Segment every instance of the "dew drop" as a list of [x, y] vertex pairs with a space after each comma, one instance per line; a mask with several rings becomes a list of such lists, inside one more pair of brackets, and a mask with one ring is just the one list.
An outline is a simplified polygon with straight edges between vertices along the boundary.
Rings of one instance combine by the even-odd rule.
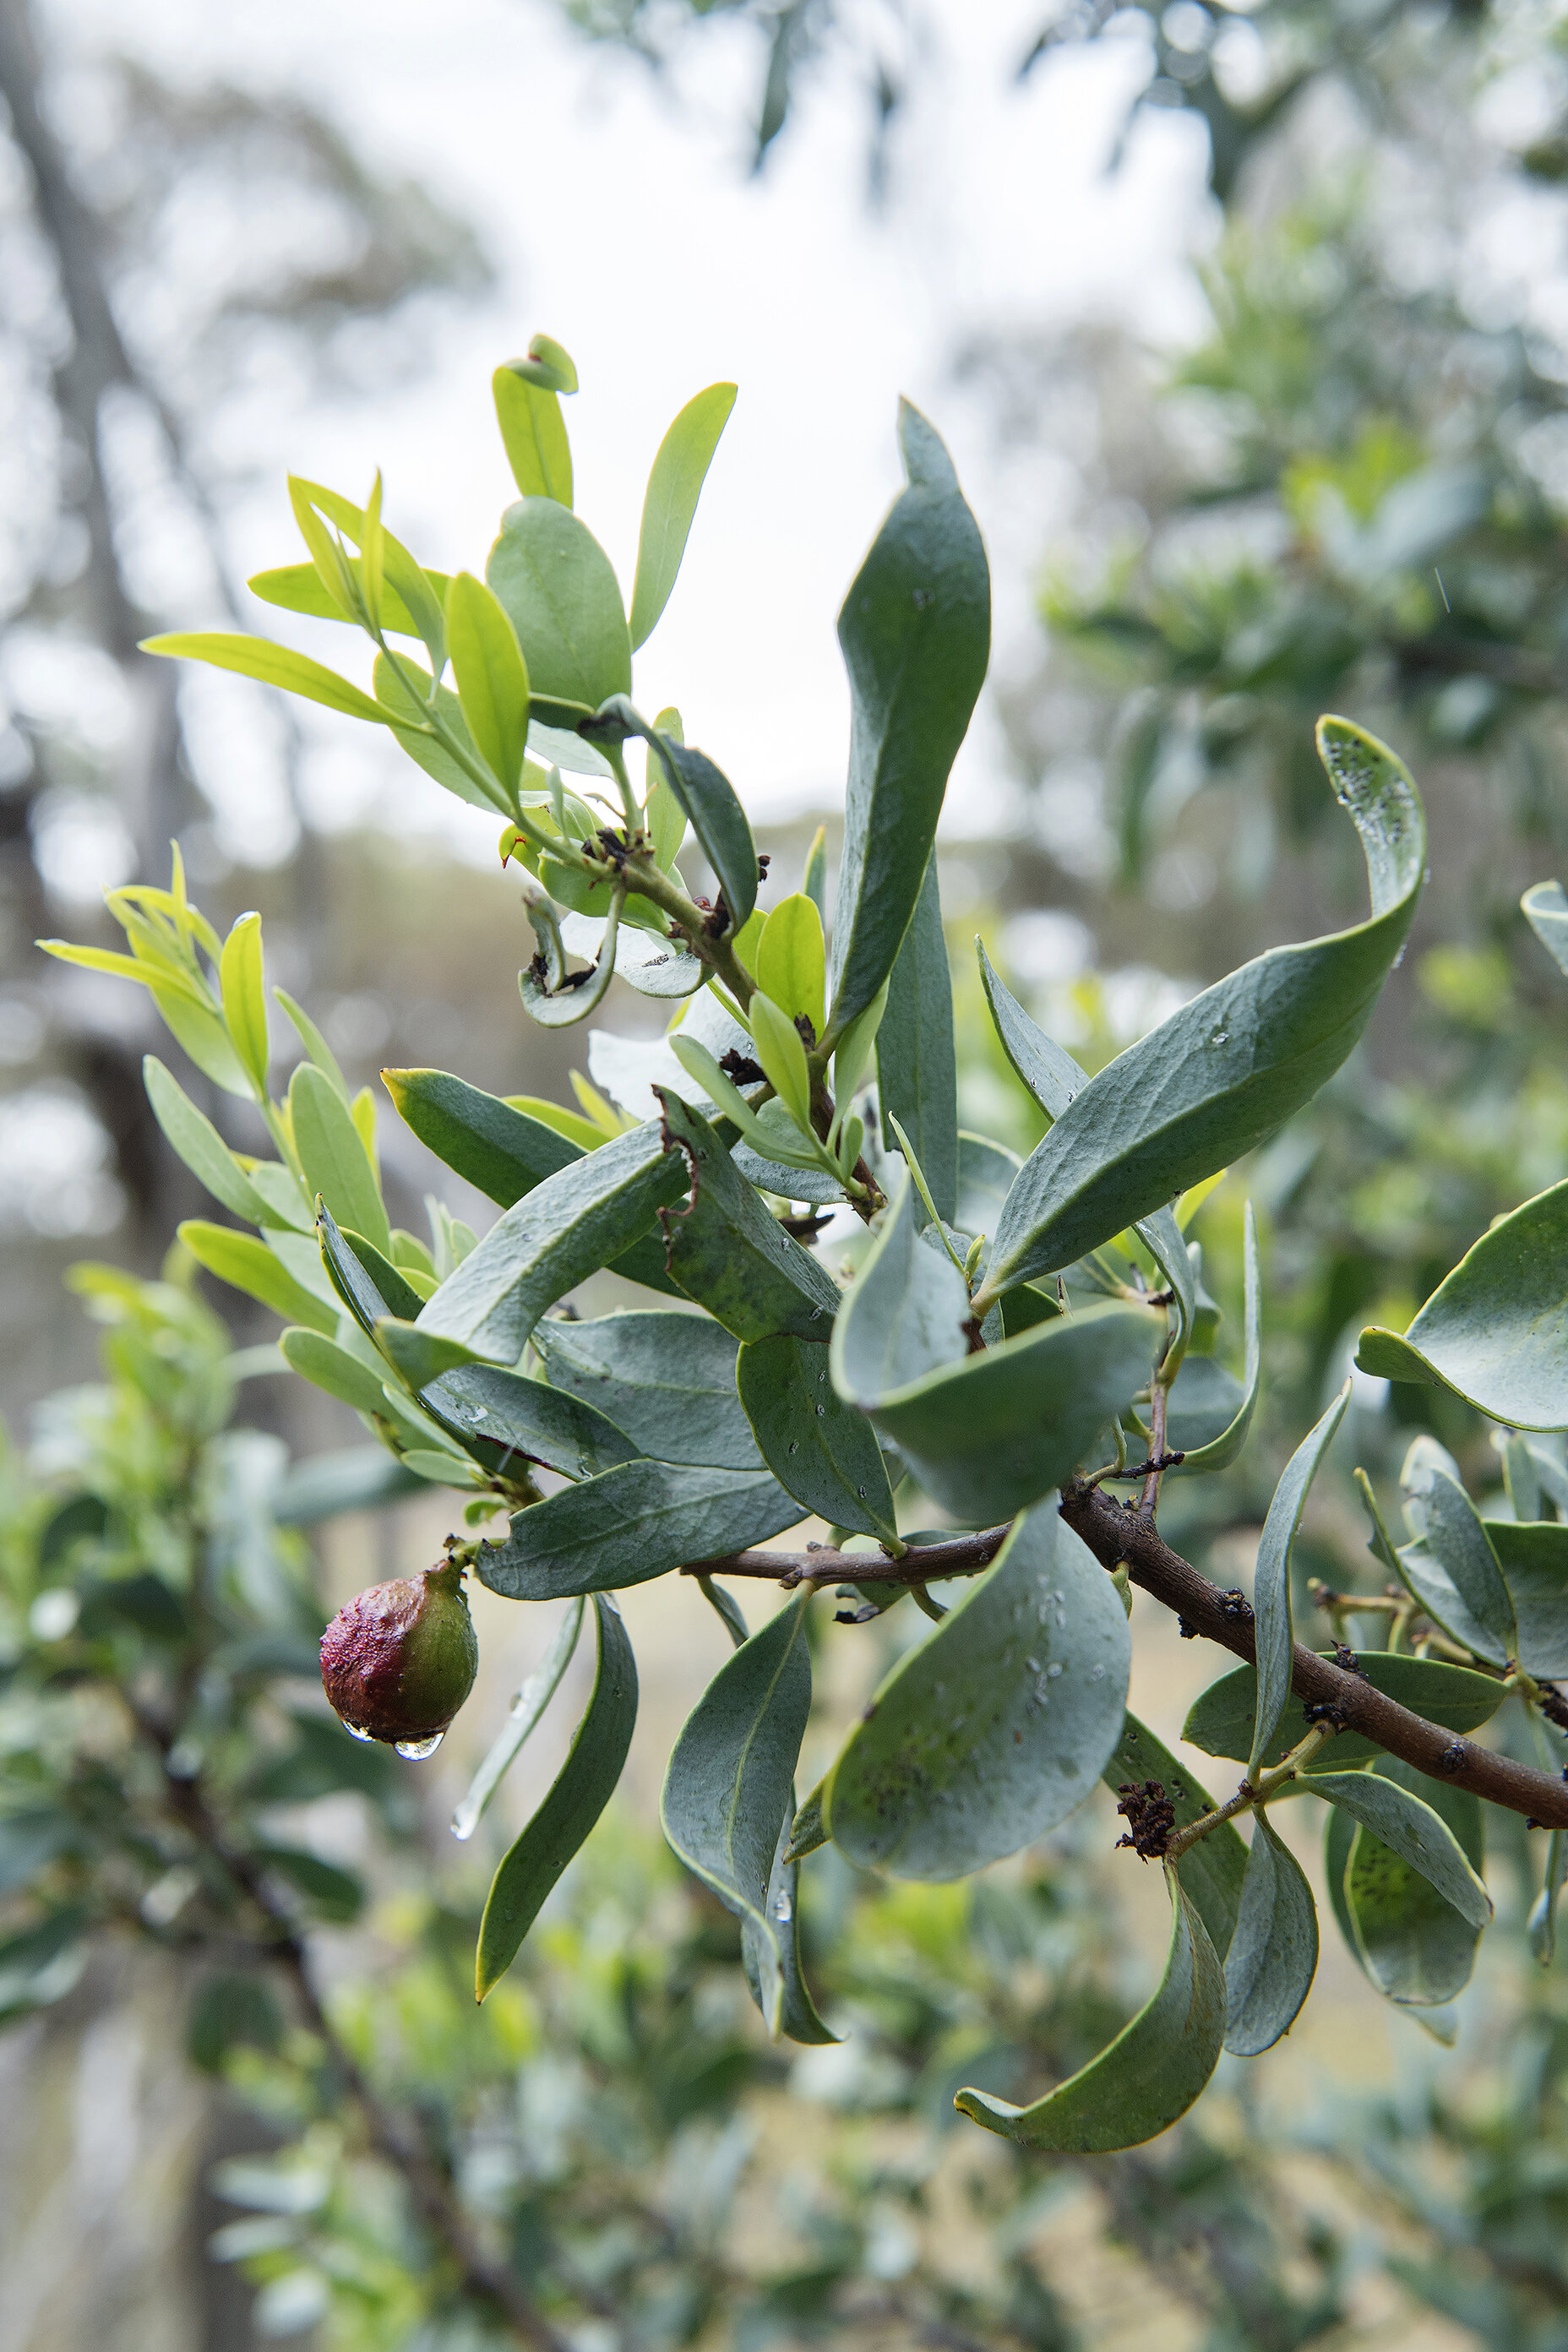
[[867, 1495], [867, 1488], [863, 1486], [859, 1486], [857, 1490], [859, 1498], [865, 1499]]
[[1403, 963], [1405, 954], [1405, 948], [1403, 944], [1393, 958], [1393, 968], [1397, 968]]
[[1024, 1662], [1026, 1666], [1031, 1673], [1037, 1674], [1041, 1671], [1039, 1661], [1031, 1655], [1026, 1657]]
[[826, 1406], [819, 1403], [816, 1409], [817, 1417], [826, 1417]]
[[1228, 1033], [1223, 1030], [1216, 1030], [1211, 1036], [1208, 1042], [1213, 1045], [1222, 1045], [1228, 1041]]
[[781, 1892], [776, 1899], [773, 1908], [773, 1914], [776, 1920], [783, 1924], [788, 1924], [793, 1916], [793, 1902], [789, 1892], [785, 1890]]
[[1104, 1678], [1106, 1671], [1105, 1665], [1101, 1663], [1095, 1665], [1091, 1670], [1090, 1681], [1097, 1682]]
[[819, 1370], [818, 1377], [818, 1384], [824, 1384], [826, 1381], [826, 1373]]
[[792, 1456], [799, 1452], [799, 1441], [791, 1441], [788, 1448], [788, 1452]]
[[395, 1742], [395, 1751], [399, 1757], [410, 1761], [422, 1761], [433, 1755], [442, 1743], [445, 1734], [439, 1731], [427, 1738]]
[[365, 1743], [372, 1743], [375, 1735], [362, 1727], [345, 1721], [343, 1727], [354, 1739]]
[[1047, 1667], [1046, 1672], [1047, 1679], [1055, 1679], [1060, 1676], [1064, 1670], [1060, 1661], [1052, 1661]]

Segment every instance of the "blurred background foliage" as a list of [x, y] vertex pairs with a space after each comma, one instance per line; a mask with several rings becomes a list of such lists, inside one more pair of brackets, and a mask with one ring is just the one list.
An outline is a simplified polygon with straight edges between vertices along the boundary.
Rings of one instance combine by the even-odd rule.
[[[249, 419], [424, 365], [496, 267], [481, 228], [360, 151], [342, 119], [244, 89], [175, 88], [129, 64], [74, 78], [68, 31], [0, 0], [0, 372], [9, 426], [0, 519], [9, 730], [0, 738], [0, 1376], [18, 1435], [5, 1461], [1, 1996], [8, 2228], [18, 2234], [3, 2352], [56, 2352], [60, 2274], [96, 2215], [103, 2246], [79, 2266], [117, 2300], [112, 2352], [264, 2335], [477, 2348], [496, 2338], [492, 2314], [345, 2087], [354, 2067], [580, 2351], [698, 2343], [1567, 2347], [1568, 2012], [1494, 1937], [1456, 2056], [1406, 2025], [1393, 2044], [1349, 1968], [1322, 2006], [1343, 2018], [1348, 2063], [1232, 2067], [1197, 2117], [1151, 2151], [1089, 2168], [1025, 2162], [953, 2133], [955, 2072], [994, 2065], [996, 2087], [1070, 2068], [1141, 1982], [1107, 1809], [968, 1892], [860, 1885], [809, 1872], [807, 1931], [825, 1999], [854, 2037], [787, 2060], [760, 2039], [721, 1963], [728, 1922], [628, 1812], [599, 1837], [535, 1940], [515, 1990], [476, 2015], [463, 1982], [484, 1858], [459, 1851], [426, 1787], [353, 1745], [321, 1712], [309, 1654], [327, 1605], [435, 1537], [346, 1521], [312, 1545], [289, 1522], [289, 1452], [347, 1441], [316, 1401], [250, 1370], [187, 1271], [157, 1269], [174, 1218], [193, 1205], [145, 1108], [123, 994], [39, 971], [28, 942], [55, 929], [81, 935], [71, 880], [84, 834], [160, 872], [177, 831], [205, 902], [261, 906], [279, 979], [311, 1004], [357, 1085], [384, 1062], [454, 1064], [497, 1090], [564, 1094], [571, 1044], [529, 1034], [511, 1004], [519, 929], [513, 894], [497, 877], [409, 853], [394, 831], [312, 835], [284, 717], [255, 696], [212, 760], [201, 693], [143, 662], [134, 641], [235, 597], [228, 520], [250, 485]], [[1377, 729], [1411, 759], [1432, 814], [1434, 876], [1407, 959], [1363, 1048], [1311, 1111], [1205, 1206], [1205, 1271], [1234, 1351], [1241, 1199], [1257, 1199], [1267, 1239], [1267, 1423], [1223, 1482], [1171, 1485], [1172, 1535], [1225, 1580], [1241, 1572], [1284, 1453], [1343, 1376], [1352, 1333], [1408, 1313], [1497, 1213], [1559, 1177], [1568, 1160], [1559, 982], [1516, 913], [1525, 884], [1564, 868], [1564, 681], [1568, 675], [1568, 11], [1548, 2], [1065, 7], [1024, 28], [1020, 75], [1050, 72], [1073, 43], [1132, 43], [1142, 58], [1127, 136], [1161, 108], [1198, 118], [1211, 196], [1187, 332], [1157, 345], [1108, 319], [956, 338], [953, 373], [1037, 568], [1029, 626], [1013, 633], [993, 698], [1016, 789], [1005, 836], [968, 837], [961, 808], [943, 834], [965, 1120], [1025, 1149], [1033, 1120], [983, 1017], [969, 943], [977, 927], [1037, 1016], [1092, 1067], [1185, 994], [1273, 941], [1354, 919], [1363, 887], [1310, 751], [1310, 721], [1336, 706]], [[863, 90], [877, 200], [896, 206], [921, 170], [907, 118], [963, 33], [933, 0], [562, 0], [588, 39], [641, 53], [668, 82], [691, 44], [742, 36], [756, 68], [738, 131], [763, 167], [835, 88]], [[1474, 1487], [1496, 1486], [1485, 1427], [1455, 1401], [1363, 1384], [1341, 1450], [1386, 1478], [1415, 1425], [1458, 1452]], [[34, 1412], [89, 1363], [58, 1282], [86, 1238], [153, 1286], [102, 1269], [77, 1286], [105, 1329], [105, 1378]], [[1363, 1572], [1352, 1513], [1326, 1481], [1300, 1567], [1343, 1586]], [[237, 854], [226, 793], [271, 807], [274, 854], [263, 867]], [[395, 1218], [415, 1223], [424, 1158], [384, 1124]], [[94, 2158], [117, 2100], [141, 2116], [135, 2179]], [[787, 887], [818, 813], [772, 835]], [[158, 1738], [176, 1717], [201, 1726], [194, 1773]], [[1522, 1914], [1521, 1855], [1499, 1856], [1499, 1907]], [[998, 236], [1044, 240], [1060, 224], [1013, 219]], [[250, 1857], [260, 1898], [215, 1853]]]

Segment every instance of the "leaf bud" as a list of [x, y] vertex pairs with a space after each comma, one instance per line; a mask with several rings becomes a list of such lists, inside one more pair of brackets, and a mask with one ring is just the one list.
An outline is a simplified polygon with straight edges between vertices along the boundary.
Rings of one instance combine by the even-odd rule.
[[358, 1594], [336, 1614], [321, 1641], [321, 1677], [327, 1696], [347, 1727], [358, 1737], [429, 1753], [471, 1692], [477, 1671], [479, 1650], [458, 1564], [447, 1560], [413, 1578], [391, 1580]]

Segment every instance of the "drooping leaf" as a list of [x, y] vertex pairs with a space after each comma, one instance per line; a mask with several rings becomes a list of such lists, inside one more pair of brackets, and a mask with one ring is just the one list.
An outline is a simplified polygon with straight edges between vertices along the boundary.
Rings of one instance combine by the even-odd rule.
[[1339, 1427], [1352, 1391], [1348, 1379], [1337, 1398], [1293, 1454], [1272, 1496], [1258, 1549], [1254, 1591], [1257, 1661], [1257, 1696], [1254, 1730], [1249, 1748], [1248, 1778], [1255, 1780], [1289, 1698], [1294, 1642], [1289, 1580], [1290, 1552], [1313, 1478]]
[[[614, 945], [614, 971], [641, 994], [662, 1000], [676, 1000], [695, 994], [707, 979], [707, 967], [682, 940], [671, 940], [664, 934], [662, 915], [656, 918], [660, 929], [655, 933], [638, 927], [633, 919], [638, 901], [627, 899]], [[568, 951], [596, 962], [603, 940], [604, 925], [602, 919], [568, 911], [560, 920], [561, 936]]]
[[1166, 1863], [1165, 1875], [1173, 1912], [1172, 1937], [1162, 1982], [1151, 2000], [1109, 2047], [1057, 2090], [1023, 2109], [978, 2090], [960, 2090], [954, 2106], [975, 2122], [1027, 2147], [1078, 2153], [1106, 2153], [1143, 2144], [1169, 2127], [1194, 2104], [1212, 2075], [1221, 2052], [1226, 2023], [1226, 1986], [1223, 1969], [1196, 1908], [1179, 1881], [1176, 1866]]
[[500, 1361], [514, 1364], [540, 1316], [579, 1282], [625, 1252], [661, 1205], [672, 1203], [686, 1188], [687, 1171], [679, 1155], [667, 1151], [658, 1129], [651, 1124], [634, 1130], [548, 1176], [512, 1206], [419, 1311], [420, 1327], [437, 1336], [456, 1339]]
[[[1442, 2005], [1456, 1998], [1471, 1978], [1479, 1939], [1480, 1925], [1461, 1916], [1427, 1878], [1362, 1822], [1352, 1841], [1342, 1879], [1343, 1897], [1358, 1956], [1369, 1977], [1384, 1997], [1401, 2005], [1424, 2008]], [[1404, 1789], [1440, 1815], [1478, 1874], [1485, 1858], [1480, 1802], [1471, 1792], [1441, 1785], [1393, 1758], [1381, 1766], [1381, 1777]]]
[[262, 1240], [204, 1221], [186, 1221], [178, 1227], [178, 1237], [204, 1268], [279, 1315], [286, 1323], [300, 1324], [330, 1336], [335, 1331], [337, 1317], [288, 1272], [276, 1254]]
[[[1517, 1656], [1519, 1639], [1512, 1601], [1485, 1528], [1457, 1475], [1428, 1459], [1419, 1442], [1411, 1450], [1402, 1477], [1411, 1530], [1459, 1599], [1468, 1630], [1458, 1636], [1499, 1664]], [[1469, 1638], [1478, 1627], [1482, 1639], [1479, 1643]]]
[[210, 1121], [188, 1097], [164, 1065], [150, 1053], [143, 1057], [142, 1076], [148, 1097], [160, 1128], [175, 1153], [216, 1198], [233, 1213], [258, 1225], [273, 1222], [268, 1206]]
[[320, 703], [341, 713], [379, 724], [388, 723], [388, 713], [361, 689], [308, 656], [264, 640], [241, 635], [174, 633], [142, 640], [139, 650], [157, 656], [194, 659], [243, 675], [268, 686]]
[[1568, 1425], [1568, 1180], [1526, 1202], [1482, 1235], [1426, 1302], [1403, 1337], [1373, 1326], [1363, 1331], [1355, 1360], [1360, 1369], [1393, 1380], [1448, 1387], [1493, 1419], [1521, 1429], [1559, 1430]]
[[1540, 883], [1525, 892], [1520, 903], [1527, 921], [1561, 971], [1568, 975], [1568, 901], [1559, 882], [1554, 880]]
[[1414, 784], [1394, 754], [1347, 721], [1328, 717], [1318, 724], [1319, 750], [1340, 798], [1355, 821], [1367, 862], [1373, 912], [1359, 927], [1308, 944], [1271, 950], [1199, 995], [1100, 1071], [1074, 1098], [1026, 1164], [1006, 1203], [978, 1303], [984, 1306], [1012, 1284], [1066, 1266], [1272, 1136], [1338, 1069], [1362, 1033], [1413, 919], [1426, 856], [1424, 817]]
[[1289, 2031], [1309, 1993], [1318, 1961], [1319, 1939], [1316, 1909], [1310, 1888], [1297, 1862], [1260, 1811], [1256, 1814], [1236, 1930], [1225, 1963], [1227, 2015], [1224, 2046], [1235, 2055], [1256, 2056], [1269, 2048]]
[[838, 2039], [820, 2018], [805, 1975], [800, 1933], [799, 1857], [790, 1853], [795, 1793], [792, 1784], [789, 1804], [776, 1845], [762, 1921], [749, 1915], [742, 1920], [742, 1961], [753, 2000], [765, 2019], [777, 2018], [777, 2037], [803, 2044], [835, 2043]]
[[1492, 1916], [1490, 1899], [1458, 1838], [1432, 1805], [1393, 1780], [1375, 1772], [1309, 1771], [1300, 1775], [1300, 1786], [1345, 1810], [1430, 1884], [1473, 1927], [1483, 1928]]
[[830, 1383], [826, 1346], [782, 1334], [742, 1345], [735, 1370], [739, 1394], [763, 1456], [777, 1479], [804, 1507], [833, 1526], [881, 1538], [896, 1539], [897, 1528], [887, 1470], [870, 1424], [856, 1408], [844, 1402]]
[[692, 1203], [685, 1216], [672, 1212], [668, 1220], [668, 1271], [682, 1289], [739, 1339], [756, 1339], [784, 1331], [806, 1339], [826, 1338], [840, 1299], [837, 1286], [821, 1264], [782, 1229], [739, 1172], [712, 1128], [675, 1093], [659, 1087], [667, 1138], [680, 1149], [671, 1154], [678, 1166], [690, 1164]]
[[574, 495], [573, 468], [567, 435], [555, 388], [522, 377], [514, 366], [501, 366], [493, 373], [492, 390], [499, 427], [514, 479], [523, 499], [551, 498], [570, 510]]
[[289, 1085], [289, 1102], [294, 1140], [310, 1192], [322, 1198], [338, 1225], [363, 1234], [384, 1254], [390, 1249], [390, 1226], [376, 1179], [348, 1108], [328, 1076], [310, 1062], [297, 1066]]
[[990, 580], [983, 544], [944, 445], [921, 415], [905, 401], [900, 410], [900, 439], [908, 486], [893, 505], [846, 597], [838, 620], [839, 641], [849, 679], [853, 714], [844, 840], [838, 876], [831, 971], [830, 1038], [868, 1006], [890, 974], [921, 892], [948, 777], [984, 678], [990, 646]]
[[631, 646], [620, 593], [611, 564], [597, 541], [568, 507], [551, 496], [527, 496], [507, 509], [486, 566], [486, 579], [512, 624], [526, 664], [531, 695], [582, 705], [593, 712], [610, 696], [630, 692]]
[[537, 1667], [529, 1675], [512, 1703], [506, 1722], [484, 1757], [452, 1819], [453, 1834], [461, 1842], [470, 1838], [500, 1782], [545, 1712], [574, 1654], [584, 1614], [585, 1598], [580, 1595], [568, 1602], [551, 1644]]
[[[811, 1701], [811, 1671], [805, 1621], [812, 1595], [809, 1587], [731, 1654], [699, 1701], [670, 1755], [660, 1808], [665, 1834], [677, 1854], [752, 1931], [752, 1954], [758, 1967], [757, 2002], [774, 2037], [786, 2029], [782, 1942], [795, 1946], [794, 1888], [777, 1858], [795, 1810], [794, 1774]], [[805, 1997], [805, 2040], [831, 2041]], [[777, 1916], [784, 1893], [790, 1895], [787, 1916]]]
[[[616, 973], [616, 943], [625, 900], [625, 891], [617, 887], [612, 896], [605, 921], [595, 946], [595, 961], [590, 968], [569, 974], [549, 969], [552, 949], [546, 949], [519, 973], [519, 989], [525, 1010], [535, 1024], [549, 1028], [576, 1025], [590, 1017], [601, 1003]], [[534, 909], [531, 914], [538, 933], [542, 914], [544, 921], [543, 939], [553, 939], [553, 915], [547, 909]]]
[[[1227, 1954], [1237, 1925], [1249, 1851], [1229, 1821], [1216, 1825], [1182, 1858], [1183, 1882], [1222, 1961]], [[1141, 1790], [1152, 1780], [1173, 1805], [1175, 1829], [1182, 1830], [1214, 1810], [1213, 1799], [1185, 1764], [1171, 1753], [1140, 1718], [1128, 1712], [1119, 1744], [1101, 1773], [1102, 1782], [1116, 1794], [1129, 1786]]]
[[[1359, 1654], [1357, 1669], [1373, 1687], [1408, 1709], [1466, 1737], [1494, 1715], [1506, 1695], [1499, 1679], [1443, 1662], [1371, 1651]], [[1249, 1759], [1256, 1712], [1256, 1669], [1243, 1664], [1211, 1684], [1194, 1703], [1183, 1728], [1183, 1738], [1209, 1755], [1245, 1762]], [[1306, 1736], [1309, 1727], [1300, 1700], [1290, 1698], [1261, 1761], [1270, 1768]], [[1325, 1755], [1337, 1766], [1364, 1761], [1381, 1752], [1359, 1732], [1338, 1732]]]
[[1063, 1821], [1089, 1794], [1121, 1737], [1131, 1650], [1127, 1616], [1109, 1577], [1059, 1517], [1054, 1495], [1018, 1519], [993, 1565], [970, 1586], [921, 1645], [898, 1662], [846, 1742], [827, 1778], [822, 1810], [830, 1838], [855, 1865], [920, 1880], [952, 1880], [1027, 1844]]
[[597, 1646], [594, 1690], [563, 1767], [542, 1804], [503, 1859], [491, 1885], [481, 1922], [476, 1958], [476, 1996], [481, 2001], [510, 1965], [543, 1903], [596, 1822], [620, 1779], [635, 1725], [638, 1693], [635, 1660], [617, 1609], [608, 1597], [596, 1592], [594, 1601]]
[[764, 1466], [736, 1389], [736, 1339], [710, 1318], [685, 1312], [638, 1310], [584, 1320], [543, 1319], [531, 1335], [552, 1385], [595, 1408], [648, 1455], [661, 1462], [755, 1471]]
[[681, 409], [661, 443], [651, 470], [644, 503], [630, 618], [632, 647], [641, 646], [656, 626], [675, 584], [706, 475], [735, 401], [737, 386], [721, 382], [700, 393]]
[[1504, 1579], [1516, 1617], [1519, 1664], [1534, 1677], [1551, 1680], [1568, 1675], [1568, 1527], [1557, 1521], [1486, 1521], [1482, 1525]]
[[802, 1507], [766, 1473], [679, 1465], [635, 1459], [563, 1489], [514, 1516], [510, 1535], [501, 1545], [484, 1544], [476, 1565], [480, 1580], [507, 1599], [537, 1600], [626, 1587], [763, 1542], [798, 1523]]
[[951, 1223], [959, 1223], [958, 1110], [952, 991], [933, 852], [891, 973], [887, 1002], [876, 1039], [879, 1104], [884, 1130], [889, 1134], [895, 1117], [915, 1149], [939, 1215]]

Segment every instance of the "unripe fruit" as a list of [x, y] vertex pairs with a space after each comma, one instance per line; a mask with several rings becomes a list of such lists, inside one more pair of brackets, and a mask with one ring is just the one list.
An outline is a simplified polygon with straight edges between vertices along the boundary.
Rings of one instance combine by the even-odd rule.
[[434, 1746], [470, 1693], [478, 1669], [477, 1643], [458, 1565], [445, 1562], [413, 1578], [394, 1580], [363, 1591], [338, 1612], [321, 1640], [321, 1677], [327, 1696], [345, 1725], [358, 1736], [408, 1748]]

